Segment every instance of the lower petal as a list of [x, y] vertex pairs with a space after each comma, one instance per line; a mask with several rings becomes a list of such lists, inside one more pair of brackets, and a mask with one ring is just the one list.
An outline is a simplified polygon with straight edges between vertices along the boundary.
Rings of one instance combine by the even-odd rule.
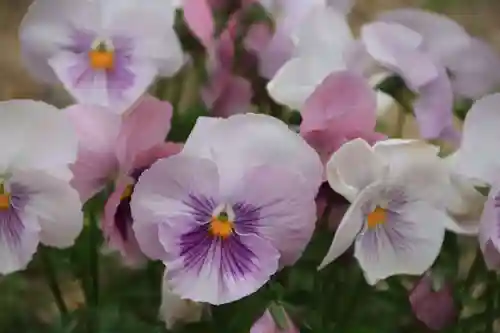
[[17, 211], [11, 209], [8, 211], [0, 212], [0, 274], [8, 274], [25, 268], [32, 258], [37, 249], [39, 243], [40, 229], [35, 217], [27, 212]]
[[421, 202], [412, 202], [404, 205], [398, 213], [391, 212], [385, 224], [379, 226], [375, 229], [365, 229], [358, 238], [355, 245], [355, 255], [363, 270], [368, 283], [373, 284], [392, 275], [403, 274], [419, 275], [424, 273], [434, 262], [438, 255], [444, 238], [445, 222], [449, 218], [445, 213], [436, 209], [429, 204]]
[[[216, 305], [227, 303], [240, 299], [256, 291], [269, 280], [270, 276], [275, 273], [278, 267], [279, 252], [267, 241], [255, 235], [233, 235], [225, 239], [213, 238], [206, 227], [198, 226], [182, 235], [177, 245], [164, 243], [167, 247], [178, 247], [177, 251], [180, 257], [164, 262], [168, 268], [166, 278], [172, 287], [172, 291], [180, 296], [198, 302], [204, 302]], [[161, 233], [168, 233], [172, 237], [172, 230], [162, 228]]]

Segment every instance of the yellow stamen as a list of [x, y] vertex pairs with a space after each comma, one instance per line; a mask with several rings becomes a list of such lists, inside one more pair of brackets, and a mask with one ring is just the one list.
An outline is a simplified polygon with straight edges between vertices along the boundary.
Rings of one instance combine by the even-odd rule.
[[377, 227], [378, 225], [383, 224], [386, 222], [387, 214], [387, 210], [378, 206], [367, 216], [367, 222], [368, 228], [372, 229]]
[[5, 191], [5, 187], [3, 183], [0, 183], [0, 210], [5, 210], [9, 209], [10, 205], [11, 196], [10, 193], [6, 193]]
[[114, 66], [114, 52], [106, 50], [99, 49], [95, 49], [88, 52], [89, 59], [90, 65], [93, 69], [100, 70], [108, 70], [113, 68]]
[[131, 185], [127, 185], [127, 186], [124, 190], [120, 198], [120, 200], [124, 200], [125, 199], [130, 198], [133, 192], [133, 185], [129, 184]]
[[210, 223], [210, 231], [213, 235], [218, 237], [225, 238], [229, 237], [233, 232], [233, 222], [228, 219], [226, 215], [220, 214], [221, 215], [212, 217], [212, 219]]

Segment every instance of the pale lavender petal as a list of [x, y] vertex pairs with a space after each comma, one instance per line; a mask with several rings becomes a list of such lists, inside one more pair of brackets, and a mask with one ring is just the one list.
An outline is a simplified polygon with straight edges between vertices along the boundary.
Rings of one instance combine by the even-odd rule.
[[[244, 209], [246, 218], [242, 220], [236, 220], [236, 230], [244, 234], [255, 233], [268, 239], [274, 247], [280, 251], [281, 255], [280, 264], [285, 265], [291, 265], [299, 258], [309, 241], [315, 228], [316, 214], [316, 207], [313, 195], [308, 195], [307, 184], [299, 175], [278, 167], [268, 166], [261, 166], [253, 169], [243, 178], [239, 187], [229, 196], [233, 202], [242, 203], [248, 205]], [[257, 216], [252, 216], [252, 212]]]
[[[453, 94], [450, 81], [444, 69], [441, 68], [438, 78], [429, 83], [418, 90], [419, 97], [414, 103], [414, 112], [419, 125], [421, 136], [426, 139], [439, 139], [437, 138], [449, 139], [453, 131]], [[451, 136], [456, 141], [456, 137]]]
[[[264, 239], [252, 234], [242, 235], [234, 233], [226, 238], [212, 237], [208, 224], [202, 225], [192, 221], [198, 217], [192, 216], [189, 223], [189, 217], [181, 218], [171, 227], [163, 224], [160, 232], [163, 244], [167, 250], [171, 254], [165, 262], [168, 269], [166, 277], [172, 287], [173, 292], [184, 298], [199, 302], [205, 302], [216, 305], [231, 302], [246, 296], [258, 290], [277, 270], [279, 254], [269, 242]], [[201, 207], [201, 212], [205, 209]]]
[[454, 92], [462, 97], [474, 99], [478, 99], [489, 93], [495, 91], [500, 85], [500, 55], [487, 43], [474, 37], [470, 43], [469, 47], [455, 53], [450, 57], [446, 59], [446, 66], [450, 73]]
[[40, 228], [34, 215], [27, 213], [25, 208], [29, 200], [30, 193], [28, 189], [23, 186], [15, 184], [10, 184], [11, 198], [11, 203], [9, 208], [0, 211], [0, 274], [8, 274], [25, 268], [36, 251], [39, 241]]
[[486, 263], [489, 269], [494, 270], [500, 268], [500, 254], [499, 250], [500, 240], [500, 195], [497, 187], [491, 189], [490, 194], [486, 203], [481, 217], [479, 229], [479, 243]]

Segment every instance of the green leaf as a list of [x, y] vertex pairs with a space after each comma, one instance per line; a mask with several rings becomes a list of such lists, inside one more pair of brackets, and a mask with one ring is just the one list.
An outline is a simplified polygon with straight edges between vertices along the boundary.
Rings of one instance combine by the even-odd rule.
[[172, 124], [171, 129], [167, 137], [167, 141], [176, 142], [185, 142], [192, 130], [196, 123], [197, 119], [201, 116], [209, 116], [208, 111], [204, 105], [199, 104], [191, 107], [182, 114], [176, 111], [173, 115], [172, 120]]

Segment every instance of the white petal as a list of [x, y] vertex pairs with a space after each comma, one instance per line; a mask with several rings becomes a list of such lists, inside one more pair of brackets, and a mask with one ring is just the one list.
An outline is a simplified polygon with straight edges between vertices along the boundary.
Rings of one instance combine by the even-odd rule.
[[71, 246], [81, 231], [83, 226], [83, 219], [81, 203], [78, 193], [65, 181], [54, 177], [46, 173], [38, 171], [28, 172], [17, 171], [12, 175], [11, 182], [24, 185], [32, 194], [26, 207], [26, 211], [36, 217], [41, 228], [40, 235], [41, 242], [47, 245], [62, 248]]
[[449, 218], [444, 212], [438, 210], [422, 201], [417, 201], [405, 205], [404, 210], [400, 212], [400, 217], [395, 221], [388, 222], [380, 226], [376, 230], [366, 230], [357, 238], [355, 246], [355, 255], [363, 270], [368, 283], [373, 285], [378, 281], [397, 274], [405, 274], [420, 275], [430, 268], [440, 251], [444, 236], [444, 226]]
[[0, 103], [0, 136], [5, 143], [0, 151], [0, 170], [4, 172], [6, 168], [21, 168], [25, 169], [34, 168], [40, 169], [64, 166], [75, 161], [77, 153], [78, 141], [74, 128], [68, 119], [56, 108], [45, 103], [26, 100], [13, 100]]
[[351, 202], [358, 193], [371, 184], [379, 180], [384, 175], [386, 168], [384, 161], [377, 156], [370, 145], [362, 139], [356, 139], [346, 143], [338, 150], [334, 153], [328, 162], [326, 167], [327, 171], [327, 178], [330, 185], [335, 191], [345, 196]]
[[201, 319], [203, 308], [203, 304], [191, 301], [192, 300], [183, 299], [179, 296], [173, 293], [166, 278], [163, 278], [162, 287], [162, 298], [159, 313], [161, 319], [165, 322], [167, 329], [171, 329], [178, 322], [196, 322]]
[[53, 57], [56, 53], [60, 51], [63, 45], [70, 45], [72, 32], [71, 26], [90, 31], [100, 28], [100, 15], [98, 6], [93, 5], [92, 1], [75, 0], [70, 2], [65, 0], [37, 0], [29, 7], [28, 11], [20, 25], [19, 34], [21, 45], [22, 57], [31, 74], [38, 79], [51, 83], [57, 82], [57, 78], [47, 62], [49, 58]]
[[357, 236], [362, 229], [365, 220], [365, 216], [362, 210], [363, 206], [380, 190], [381, 186], [379, 182], [368, 187], [359, 194], [346, 212], [336, 232], [331, 245], [326, 255], [318, 269], [322, 269], [323, 268], [336, 259], [348, 249], [354, 242]]
[[[199, 119], [184, 146], [182, 153], [205, 158], [212, 160], [217, 164], [222, 179], [221, 186], [231, 186], [238, 183], [245, 172], [255, 166], [267, 164], [289, 169], [301, 176], [310, 184], [311, 191], [316, 193], [323, 179], [323, 167], [316, 151], [307, 144], [305, 140], [296, 133], [290, 130], [286, 124], [276, 118], [265, 115], [253, 114], [249, 113], [244, 115], [235, 115], [225, 119], [218, 119], [216, 124], [213, 120], [209, 121], [203, 118]], [[230, 193], [231, 189], [220, 190], [226, 193]]]
[[500, 133], [498, 126], [500, 123], [500, 114], [499, 110], [500, 100], [500, 94], [492, 94], [477, 101], [469, 111], [464, 122], [462, 142], [456, 157], [456, 166], [458, 172], [472, 178], [481, 180], [491, 184], [498, 179], [500, 168], [500, 154], [498, 154], [498, 144], [500, 141]]
[[271, 97], [277, 102], [288, 106], [293, 109], [301, 110], [306, 100], [313, 92], [316, 88], [328, 75], [331, 72], [330, 65], [323, 62], [312, 56], [298, 58], [293, 58], [280, 68], [273, 79], [267, 84], [267, 89]]
[[346, 68], [344, 57], [344, 53], [350, 43], [353, 42], [353, 36], [345, 15], [333, 8], [317, 6], [311, 10], [293, 36], [297, 42], [297, 53], [301, 56], [312, 56], [329, 62], [331, 68], [339, 67]]

